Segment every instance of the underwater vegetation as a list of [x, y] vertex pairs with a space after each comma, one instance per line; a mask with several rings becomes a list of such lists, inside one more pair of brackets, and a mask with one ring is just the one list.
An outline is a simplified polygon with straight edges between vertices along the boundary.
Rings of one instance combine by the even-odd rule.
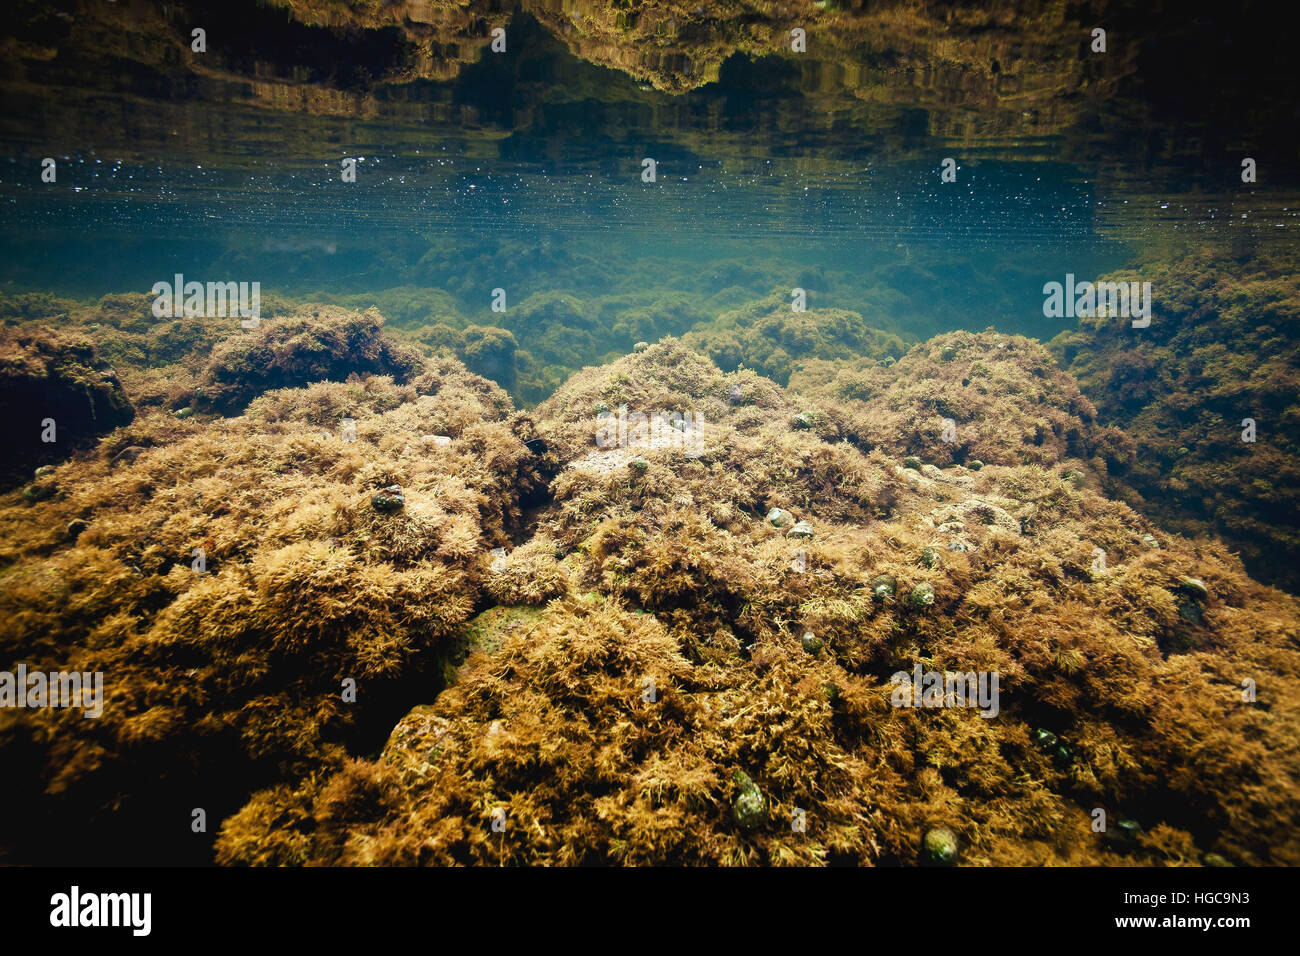
[[869, 327], [859, 313], [837, 308], [807, 308], [802, 311], [792, 311], [789, 294], [774, 293], [763, 299], [754, 301], [740, 308], [723, 312], [714, 320], [694, 329], [682, 338], [685, 344], [709, 356], [723, 369], [734, 370], [742, 365], [782, 384], [787, 384], [795, 369], [814, 361], [897, 358], [904, 350], [903, 340], [897, 335]]
[[[10, 494], [1, 519], [0, 656], [7, 662], [105, 673], [107, 699], [102, 720], [83, 720], [77, 711], [3, 709], [0, 714], [0, 746], [23, 767], [33, 789], [11, 788], [5, 796], [28, 818], [57, 829], [63, 819], [100, 820], [111, 811], [147, 819], [162, 793], [173, 796], [205, 781], [224, 794], [229, 782], [312, 772], [365, 728], [365, 719], [339, 695], [342, 680], [353, 680], [379, 703], [395, 683], [434, 666], [440, 642], [450, 639], [475, 608], [483, 549], [504, 544], [529, 480], [518, 474], [530, 455], [506, 422], [510, 404], [502, 391], [449, 359], [412, 366], [405, 384], [383, 374], [264, 392], [236, 418], [179, 417], [165, 408], [149, 409], [86, 452], [39, 477], [40, 496]], [[375, 315], [324, 317], [309, 335], [303, 318], [266, 321], [257, 333], [236, 333], [245, 346], [273, 348], [304, 339], [303, 362], [319, 358], [322, 342], [348, 342], [347, 362], [327, 365], [337, 371], [401, 350], [385, 340], [330, 334], [374, 328]], [[213, 367], [246, 369], [237, 394], [248, 397], [275, 377], [222, 358]], [[396, 517], [378, 507], [376, 494], [397, 484], [404, 504]], [[218, 356], [247, 356], [247, 350], [228, 346]], [[279, 371], [303, 367], [286, 359]]]
[[[1300, 608], [1293, 597], [1253, 581], [1222, 543], [1174, 534], [1102, 491], [1128, 479], [1135, 441], [1109, 425], [1038, 342], [991, 332], [946, 334], [885, 359], [809, 360], [787, 388], [747, 367], [728, 371], [673, 337], [579, 372], [528, 413], [445, 351], [421, 355], [389, 338], [379, 312], [305, 305], [264, 320], [257, 330], [201, 328], [190, 342], [108, 321], [139, 414], [35, 479], [42, 494], [9, 493], [0, 511], [0, 663], [106, 674], [103, 718], [56, 710], [0, 710], [0, 751], [26, 785], [5, 792], [6, 812], [34, 822], [4, 852], [24, 860], [71, 819], [95, 819], [120, 841], [145, 838], [161, 814], [204, 798], [221, 822], [212, 852], [222, 864], [1163, 864], [1300, 862]], [[894, 675], [916, 669], [1000, 674], [999, 709], [896, 707]], [[192, 370], [183, 394], [159, 403], [128, 363], [143, 354]], [[667, 431], [636, 427], [635, 411], [670, 415]], [[956, 421], [958, 442], [941, 439], [942, 417]], [[32, 342], [35, 317], [7, 332]], [[1094, 833], [1098, 808], [1113, 826]]]
[[[1238, 863], [1295, 863], [1300, 755], [1295, 729], [1298, 620], [1295, 599], [1251, 581], [1223, 546], [1166, 535], [1128, 507], [1059, 474], [1060, 461], [914, 469], [879, 449], [867, 453], [791, 423], [801, 406], [781, 387], [750, 372], [728, 374], [671, 339], [576, 377], [532, 413], [554, 480], [527, 542], [488, 569], [486, 601], [502, 601], [472, 623], [466, 658], [442, 693], [401, 720], [378, 759], [351, 759], [329, 773], [262, 791], [223, 826], [217, 857], [228, 864], [669, 863], [778, 864], [955, 862], [974, 864], [1198, 864], [1208, 852]], [[1003, 704], [995, 720], [961, 708], [929, 710], [891, 707], [891, 675], [919, 665], [942, 672], [999, 671]], [[609, 407], [668, 408], [686, 403], [699, 413], [700, 444], [678, 447], [634, 438], [627, 447], [601, 448], [596, 437]], [[1267, 708], [1244, 703], [1240, 683], [1245, 675], [1270, 688]], [[1096, 807], [1115, 820], [1109, 837], [1089, 827]]]
[[[1, 863], [215, 863], [221, 865], [1300, 866], [1300, 281], [1289, 245], [1295, 129], [1285, 36], [1248, 0], [1227, 24], [1189, 3], [696, 0], [180, 0], [165, 4], [17, 0], [4, 26], [0, 260], [0, 407], [9, 451], [0, 470], [0, 695], [17, 670], [103, 675], [102, 711], [0, 702]], [[1152, 284], [1151, 325], [1040, 310], [1043, 281], [1068, 274]], [[155, 314], [149, 286], [182, 265], [225, 289], [256, 288], [256, 317]], [[1258, 56], [1248, 109], [1220, 77]], [[1187, 226], [1212, 243], [1160, 247], [1159, 236]]]
[[[91, 446], [97, 437], [131, 420], [135, 412], [116, 373], [95, 351], [93, 343], [76, 336], [30, 326], [23, 328], [0, 327], [0, 415], [7, 452], [0, 467], [0, 486], [6, 489], [31, 478], [34, 468], [45, 467], [62, 457], [66, 448]], [[40, 429], [29, 428], [31, 408], [40, 408], [44, 416]], [[40, 486], [31, 486], [28, 495], [40, 495]]]
[[956, 332], [940, 335], [913, 347], [897, 361], [864, 358], [846, 362], [807, 362], [790, 381], [790, 390], [808, 395], [816, 410], [807, 412], [808, 427], [843, 436], [865, 450], [880, 448], [897, 457], [917, 456], [929, 466], [1033, 464], [1054, 469], [1076, 481], [1091, 477], [1108, 489], [1127, 471], [1135, 455], [1133, 441], [1120, 428], [1100, 426], [1095, 408], [1071, 376], [1061, 371], [1044, 345], [1026, 337], [989, 332]]
[[1108, 318], [1081, 319], [1078, 331], [1063, 333], [1050, 343], [1053, 351], [1096, 404], [1099, 416], [1122, 427], [1137, 445], [1124, 499], [1169, 529], [1188, 535], [1213, 534], [1241, 554], [1251, 574], [1294, 592], [1300, 590], [1300, 376], [1300, 288], [1294, 254], [1284, 250], [1252, 250], [1250, 254], [1207, 244], [1194, 249], [1149, 250], [1112, 279], [1140, 277], [1159, 290], [1150, 327], [1139, 332]]

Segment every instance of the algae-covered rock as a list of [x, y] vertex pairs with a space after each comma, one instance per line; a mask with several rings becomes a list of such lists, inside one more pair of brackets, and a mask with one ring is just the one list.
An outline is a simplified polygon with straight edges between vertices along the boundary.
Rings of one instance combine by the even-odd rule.
[[921, 858], [922, 865], [936, 867], [945, 867], [955, 865], [959, 855], [959, 845], [955, 834], [946, 827], [936, 827], [925, 832], [922, 843]]
[[371, 499], [371, 503], [376, 512], [389, 513], [400, 511], [405, 505], [405, 498], [400, 487], [396, 485], [391, 485], [374, 494]]
[[886, 600], [891, 599], [895, 596], [897, 589], [897, 580], [891, 575], [882, 575], [875, 578], [871, 583], [872, 591], [875, 597], [879, 600]]
[[1047, 467], [1075, 460], [1088, 464], [1110, 486], [1122, 481], [1136, 453], [1132, 440], [1117, 428], [1101, 425], [1095, 408], [1072, 377], [1060, 370], [1047, 347], [1023, 336], [1006, 337], [990, 332], [947, 332], [929, 343], [943, 343], [937, 355], [953, 352], [949, 361], [936, 356], [926, 347], [913, 348], [890, 367], [863, 360], [825, 367], [811, 366], [791, 379], [791, 387], [819, 397], [830, 421], [850, 441], [903, 458], [905, 467], [920, 470], [922, 460], [945, 468], [968, 460], [972, 466], [1036, 464]]
[[217, 345], [199, 379], [197, 400], [216, 411], [229, 414], [243, 409], [255, 396], [274, 389], [301, 386], [324, 380], [341, 381], [357, 373], [389, 375], [402, 382], [413, 379], [425, 366], [416, 350], [396, 344], [381, 333], [385, 318], [374, 308], [363, 313], [323, 305], [305, 307], [292, 316], [262, 322], [255, 332], [226, 339]]
[[91, 342], [38, 327], [0, 328], [0, 436], [5, 450], [0, 469], [0, 490], [11, 489], [28, 478], [37, 466], [65, 460], [76, 451], [91, 446], [99, 437], [131, 421], [135, 412], [115, 372], [100, 358]]
[[1280, 245], [1243, 252], [1224, 244], [1153, 245], [1122, 270], [1098, 278], [1107, 281], [1143, 281], [1158, 289], [1158, 315], [1135, 348], [1134, 329], [1104, 316], [1085, 318], [1050, 343], [1053, 350], [1103, 416], [1123, 427], [1143, 449], [1117, 493], [1163, 527], [1187, 536], [1211, 532], [1239, 550], [1254, 576], [1300, 592], [1300, 396], [1300, 354], [1282, 330], [1293, 329], [1300, 296], [1295, 250]]
[[557, 544], [546, 536], [538, 536], [493, 563], [485, 584], [486, 589], [493, 598], [504, 604], [517, 604], [539, 605], [567, 593], [569, 588], [568, 565], [557, 558]]
[[[66, 708], [5, 709], [0, 716], [0, 760], [35, 785], [7, 796], [6, 809], [29, 823], [0, 839], [0, 854], [11, 860], [43, 860], [67, 819], [80, 819], [104, 836], [103, 852], [83, 851], [76, 858], [115, 862], [110, 846], [150, 845], [143, 835], [177, 791], [143, 784], [161, 779], [196, 786], [194, 753], [223, 781], [229, 813], [259, 788], [338, 766], [349, 748], [366, 749], [390, 714], [395, 693], [439, 690], [438, 665], [480, 599], [478, 559], [488, 541], [505, 540], [531, 457], [494, 407], [478, 400], [484, 383], [458, 366], [441, 365], [403, 400], [378, 413], [356, 406], [358, 440], [349, 443], [315, 423], [317, 414], [353, 387], [339, 382], [265, 396], [276, 416], [180, 422], [163, 410], [143, 415], [104, 439], [98, 452], [59, 466], [57, 494], [37, 503], [0, 502], [6, 584], [0, 591], [0, 660], [56, 670], [75, 665], [106, 673], [112, 691], [98, 720]], [[461, 446], [419, 456], [405, 450], [421, 436], [440, 431], [452, 420]], [[412, 488], [400, 513], [380, 513], [370, 502], [376, 488]], [[169, 844], [142, 851], [136, 861], [172, 859], [180, 849]]]
[[494, 656], [508, 638], [517, 633], [525, 633], [539, 622], [542, 613], [538, 608], [527, 606], [496, 606], [483, 611], [468, 622], [456, 661], [462, 664], [468, 655], [476, 652]]
[[750, 830], [762, 825], [767, 820], [767, 802], [761, 791], [748, 775], [738, 769], [732, 778], [739, 789], [733, 803], [733, 817], [742, 828]]
[[[1143, 546], [1144, 517], [1093, 482], [1062, 483], [1062, 466], [1008, 463], [974, 474], [955, 468], [903, 472], [897, 455], [842, 440], [834, 425], [793, 431], [788, 423], [807, 401], [746, 370], [728, 374], [669, 338], [647, 349], [583, 371], [535, 410], [516, 414], [504, 393], [451, 360], [430, 355], [410, 382], [377, 375], [262, 392], [238, 419], [152, 411], [42, 479], [58, 489], [44, 501], [0, 503], [6, 588], [0, 589], [0, 653], [52, 668], [82, 659], [115, 675], [113, 703], [98, 722], [55, 710], [6, 711], [0, 757], [49, 791], [15, 812], [38, 821], [43, 803], [126, 831], [157, 812], [155, 791], [132, 782], [186, 774], [188, 754], [199, 752], [238, 788], [215, 849], [220, 863], [504, 865], [917, 863], [917, 838], [941, 819], [949, 833], [985, 833], [965, 860], [996, 865], [1183, 864], [1208, 848], [1246, 865], [1300, 862], [1300, 758], [1295, 743], [1300, 604], [1252, 581], [1219, 542], [1163, 533], [1160, 549]], [[629, 477], [633, 447], [604, 448], [614, 466], [587, 469], [597, 400], [639, 409], [701, 410], [703, 444], [646, 450], [655, 467]], [[998, 720], [970, 708], [890, 707], [890, 676], [919, 662], [946, 676], [1000, 674]], [[1128, 844], [1091, 838], [1093, 790], [1141, 808], [1149, 828]], [[765, 518], [775, 504], [790, 529], [799, 510], [818, 515], [815, 539], [790, 539]], [[806, 809], [817, 839], [791, 839], [788, 826], [764, 826], [791, 806]], [[1242, 673], [1270, 689], [1266, 708], [1224, 691]], [[52, 818], [15, 836], [30, 858], [56, 826]], [[512, 837], [503, 842], [481, 808], [509, 802]], [[371, 496], [395, 486], [406, 499], [399, 512], [377, 512]], [[159, 710], [157, 682], [189, 690]], [[400, 729], [376, 758], [369, 754], [395, 722]], [[1104, 579], [1090, 572], [1099, 548], [1108, 560]], [[256, 782], [235, 769], [254, 763], [266, 769]], [[1204, 610], [1197, 624], [1180, 615], [1183, 604]]]
[[909, 595], [908, 602], [912, 607], [919, 609], [923, 609], [932, 605], [935, 600], [935, 590], [933, 586], [926, 581], [915, 586]]

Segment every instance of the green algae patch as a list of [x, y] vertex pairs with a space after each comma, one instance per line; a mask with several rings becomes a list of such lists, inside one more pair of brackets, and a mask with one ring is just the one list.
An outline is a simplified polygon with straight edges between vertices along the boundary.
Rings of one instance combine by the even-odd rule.
[[537, 624], [542, 615], [541, 609], [527, 606], [508, 607], [498, 606], [484, 611], [468, 622], [460, 656], [462, 661], [470, 654], [477, 652], [489, 655], [496, 654], [509, 636], [521, 630], [525, 632]]

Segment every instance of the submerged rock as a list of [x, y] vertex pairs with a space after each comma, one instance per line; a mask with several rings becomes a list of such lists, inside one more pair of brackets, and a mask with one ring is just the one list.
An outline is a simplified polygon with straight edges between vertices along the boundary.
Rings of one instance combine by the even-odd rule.
[[144, 453], [147, 449], [141, 446], [135, 445], [124, 448], [114, 456], [111, 462], [113, 466], [133, 464], [140, 455]]
[[880, 575], [873, 579], [871, 583], [872, 593], [877, 600], [888, 600], [895, 597], [897, 589], [897, 583], [896, 578], [891, 575]]
[[[1062, 488], [1059, 467], [1004, 461], [968, 486], [897, 468], [898, 456], [839, 439], [867, 421], [792, 436], [788, 422], [817, 395], [794, 395], [746, 370], [728, 374], [667, 339], [645, 354], [581, 372], [545, 403], [523, 412], [447, 358], [407, 384], [382, 376], [263, 393], [240, 421], [201, 417], [181, 425], [161, 406], [92, 454], [59, 467], [57, 500], [31, 509], [14, 494], [0, 503], [5, 561], [0, 616], [0, 651], [10, 658], [103, 659], [123, 693], [97, 722], [31, 709], [8, 716], [22, 737], [0, 734], [1, 757], [30, 780], [62, 778], [93, 807], [152, 793], [136, 782], [184, 773], [186, 754], [205, 752], [232, 782], [251, 761], [266, 766], [217, 838], [220, 863], [428, 865], [611, 863], [826, 863], [820, 841], [793, 839], [773, 808], [800, 805], [836, 843], [837, 862], [917, 861], [917, 837], [932, 820], [950, 833], [983, 833], [978, 858], [996, 865], [1113, 863], [1109, 843], [1042, 838], [1076, 827], [1074, 777], [1114, 795], [1160, 791], [1184, 810], [1124, 852], [1142, 866], [1190, 858], [1201, 833], [1241, 863], [1300, 863], [1291, 833], [1300, 817], [1293, 725], [1300, 666], [1293, 652], [1300, 602], [1254, 583], [1216, 542], [1169, 535], [1161, 552], [1131, 546], [1141, 516], [1094, 487]], [[700, 409], [710, 437], [707, 453], [693, 460], [671, 447], [652, 450], [656, 480], [627, 479], [632, 447], [604, 450], [605, 471], [567, 467], [590, 453], [594, 404], [610, 394], [640, 409]], [[1016, 720], [881, 707], [881, 683], [903, 657], [1016, 674]], [[1181, 667], [1151, 650], [1150, 632], [1177, 631], [1176, 604], [1201, 605], [1177, 582], [1191, 568], [1215, 584], [1217, 614], [1204, 615], [1196, 659]], [[521, 794], [544, 827], [518, 826], [503, 845], [467, 810], [489, 792]], [[1205, 692], [1212, 674], [1257, 673], [1277, 697], [1268, 710]], [[764, 499], [817, 513], [818, 548], [790, 574], [794, 514], [754, 512]], [[422, 694], [397, 742], [375, 757], [361, 755], [391, 701]], [[176, 647], [192, 647], [193, 691], [158, 711], [149, 690], [177, 667]], [[1070, 737], [1035, 740], [1048, 759], [1015, 760], [1029, 714], [1046, 723], [1066, 713]], [[399, 480], [420, 491], [391, 520], [375, 516], [365, 503]], [[221, 573], [189, 574], [181, 558], [213, 536]], [[1106, 587], [1086, 572], [1093, 544], [1117, 553]], [[130, 444], [151, 449], [131, 468], [110, 468], [109, 453]], [[960, 860], [956, 838], [935, 838], [926, 864]], [[344, 409], [363, 422], [362, 440], [341, 444], [337, 424]], [[1248, 788], [1222, 766], [1227, 752], [1260, 775]], [[355, 703], [340, 700], [338, 675], [355, 675], [363, 692]], [[945, 556], [953, 534], [978, 544], [971, 558]], [[93, 527], [70, 547], [64, 533], [73, 517]], [[740, 378], [750, 401], [731, 405], [727, 386]], [[756, 769], [766, 791], [733, 773], [740, 766]], [[1023, 534], [1016, 514], [1035, 516]]]
[[739, 792], [733, 803], [733, 817], [743, 829], [753, 829], [763, 824], [767, 818], [767, 802], [761, 791], [748, 775], [738, 769], [732, 778], [739, 788]]
[[948, 827], [937, 827], [926, 832], [923, 838], [921, 854], [922, 866], [945, 867], [954, 865], [957, 861], [959, 853], [958, 839]]
[[99, 437], [131, 422], [135, 412], [117, 376], [100, 357], [91, 341], [36, 326], [0, 327], [0, 438], [5, 452], [0, 462], [0, 491], [19, 487], [39, 465], [66, 460], [73, 452], [91, 446]]
[[382, 513], [391, 513], [401, 510], [405, 504], [405, 498], [400, 487], [396, 485], [390, 485], [371, 497], [372, 508]]
[[787, 536], [792, 538], [803, 539], [809, 539], [813, 537], [815, 533], [811, 524], [805, 520], [800, 520], [787, 531]]
[[915, 608], [924, 608], [933, 605], [935, 598], [935, 589], [928, 583], [922, 583], [915, 586], [909, 596], [909, 604]]
[[793, 519], [793, 515], [789, 512], [783, 509], [774, 507], [766, 514], [766, 520], [774, 527], [779, 528], [784, 527], [790, 523]]

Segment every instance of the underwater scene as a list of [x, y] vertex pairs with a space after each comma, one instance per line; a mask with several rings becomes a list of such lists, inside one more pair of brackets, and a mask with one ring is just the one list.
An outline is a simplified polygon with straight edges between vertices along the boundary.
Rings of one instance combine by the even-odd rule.
[[1300, 102], [1285, 4], [1029, 0], [11, 0], [0, 33], [0, 866], [1270, 867], [1300, 865]]

